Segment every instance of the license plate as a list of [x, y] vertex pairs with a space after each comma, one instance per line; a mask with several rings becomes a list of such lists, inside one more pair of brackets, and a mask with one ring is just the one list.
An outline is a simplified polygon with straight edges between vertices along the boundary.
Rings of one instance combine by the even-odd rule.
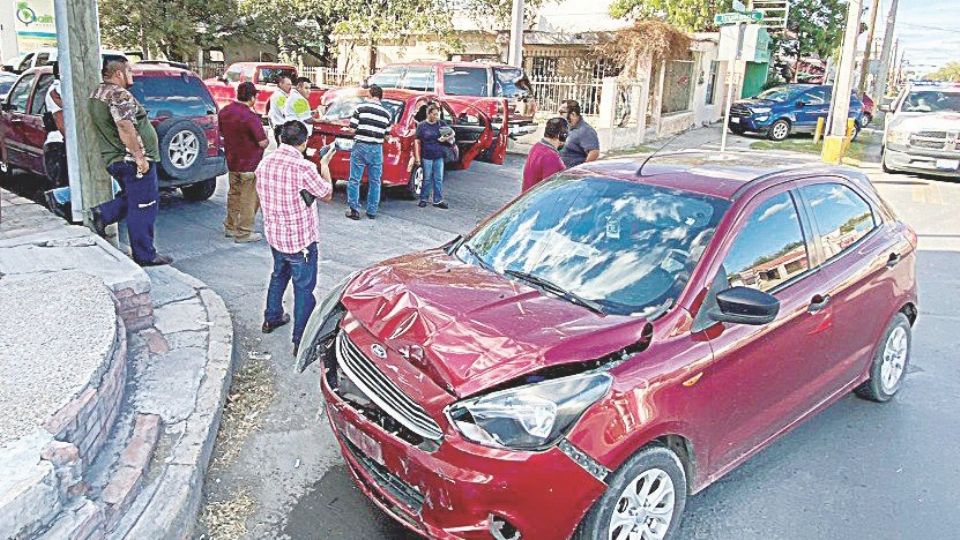
[[740, 122], [740, 118], [738, 117], [731, 117], [730, 119], [731, 123], [739, 124]]
[[957, 170], [960, 166], [960, 160], [940, 159], [936, 159], [936, 168], [942, 170]]
[[384, 465], [381, 444], [363, 432], [359, 428], [345, 421], [342, 424], [342, 432], [349, 441], [360, 450], [363, 454], [372, 459], [381, 465]]

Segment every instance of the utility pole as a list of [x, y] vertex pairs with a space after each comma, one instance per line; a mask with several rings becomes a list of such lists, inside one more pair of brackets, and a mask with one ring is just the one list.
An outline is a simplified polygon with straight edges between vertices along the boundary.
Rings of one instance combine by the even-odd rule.
[[71, 189], [72, 217], [74, 221], [82, 221], [88, 226], [92, 226], [90, 215], [84, 211], [113, 198], [112, 185], [101, 160], [100, 151], [87, 104], [87, 100], [101, 79], [101, 60], [97, 0], [54, 0], [55, 15], [58, 40], [58, 61], [60, 70], [69, 181]]
[[894, 31], [899, 0], [892, 0], [886, 23], [885, 34], [883, 44], [883, 49], [881, 55], [881, 63], [877, 79], [878, 79], [876, 93], [873, 95], [879, 104], [886, 94], [887, 86], [887, 80], [890, 69], [890, 64], [891, 50], [894, 40]]
[[858, 92], [861, 97], [866, 93], [867, 87], [867, 81], [869, 74], [869, 67], [873, 45], [875, 29], [877, 21], [877, 17], [879, 9], [879, 0], [873, 0], [871, 9], [870, 20], [862, 62]]
[[847, 127], [853, 73], [863, 0], [850, 0], [848, 4], [847, 21], [839, 65], [838, 65], [836, 81], [833, 86], [832, 107], [830, 114], [831, 120], [828, 126], [827, 134], [824, 139], [822, 158], [826, 163], [839, 163], [842, 156]]
[[511, 25], [510, 40], [508, 52], [508, 64], [517, 67], [522, 67], [523, 31], [523, 18], [524, 4], [523, 0], [513, 0], [512, 8]]

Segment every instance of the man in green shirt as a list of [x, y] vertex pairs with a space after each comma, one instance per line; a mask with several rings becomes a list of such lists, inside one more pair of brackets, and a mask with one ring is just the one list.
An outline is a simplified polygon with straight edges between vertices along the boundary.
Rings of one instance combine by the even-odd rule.
[[154, 230], [159, 200], [157, 165], [160, 159], [158, 137], [143, 107], [128, 90], [133, 85], [133, 73], [129, 62], [121, 60], [112, 60], [105, 64], [102, 71], [103, 80], [88, 101], [102, 158], [108, 172], [121, 185], [120, 197], [104, 203], [92, 209], [93, 224], [98, 234], [104, 235], [106, 226], [126, 219], [133, 259], [142, 266], [170, 265], [172, 258], [157, 254], [154, 244]]

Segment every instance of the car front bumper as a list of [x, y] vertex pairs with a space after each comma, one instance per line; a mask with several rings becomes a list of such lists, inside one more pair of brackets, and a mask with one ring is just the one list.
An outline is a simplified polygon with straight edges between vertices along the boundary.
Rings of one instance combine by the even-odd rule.
[[898, 171], [932, 175], [951, 178], [960, 178], [960, 153], [956, 152], [951, 153], [945, 152], [918, 152], [903, 148], [892, 148], [888, 145], [884, 150], [884, 164], [890, 169]]
[[773, 122], [771, 115], [753, 115], [746, 117], [730, 117], [729, 126], [734, 129], [740, 129], [746, 131], [765, 133]]
[[606, 486], [556, 447], [542, 452], [518, 452], [484, 447], [447, 433], [436, 451], [429, 452], [391, 435], [359, 413], [330, 388], [325, 377], [320, 377], [327, 413], [344, 457], [357, 484], [367, 497], [393, 518], [408, 528], [430, 538], [449, 539], [496, 539], [490, 531], [492, 516], [506, 520], [526, 539], [568, 539], [590, 506], [603, 492]]

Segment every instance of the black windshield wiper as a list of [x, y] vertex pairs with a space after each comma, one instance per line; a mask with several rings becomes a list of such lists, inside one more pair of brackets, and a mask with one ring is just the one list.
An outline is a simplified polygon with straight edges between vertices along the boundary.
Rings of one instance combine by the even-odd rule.
[[602, 315], [605, 314], [602, 305], [595, 301], [587, 299], [567, 290], [552, 282], [541, 277], [533, 275], [529, 273], [509, 269], [504, 271], [505, 275], [521, 280], [562, 298]]
[[464, 248], [479, 262], [480, 266], [492, 272], [495, 272], [492, 266], [478, 254], [474, 248], [464, 241], [460, 246]]

